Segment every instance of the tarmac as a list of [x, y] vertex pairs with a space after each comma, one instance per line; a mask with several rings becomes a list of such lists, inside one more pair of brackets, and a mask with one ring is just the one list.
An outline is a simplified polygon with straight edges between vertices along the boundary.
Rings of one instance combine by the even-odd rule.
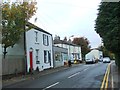
[[[40, 77], [41, 76], [46, 75], [51, 73], [58, 72], [58, 71], [70, 68], [70, 67], [66, 65], [64, 66], [53, 68], [47, 69], [42, 71], [36, 72], [38, 71], [33, 72], [33, 74], [29, 74], [23, 75], [19, 76], [21, 75], [17, 76], [13, 77], [14, 78], [6, 79], [2, 80], [2, 87], [10, 86], [10, 85], [21, 82], [32, 79], [36, 79]], [[76, 67], [77, 66], [81, 64], [73, 64], [72, 67]]]
[[[10, 79], [4, 80], [2, 80], [2, 87], [4, 87], [17, 83], [28, 80], [32, 79], [36, 79], [40, 77], [41, 76], [56, 72], [60, 71], [61, 70], [67, 69], [70, 67], [66, 66], [60, 66], [62, 67], [53, 68], [44, 70], [39, 72], [35, 72], [32, 74], [23, 75], [14, 77]], [[115, 62], [112, 62], [112, 64], [110, 66], [109, 83], [109, 88], [115, 89], [119, 90], [118, 89], [120, 90], [120, 70], [118, 70], [118, 68], [115, 64]], [[79, 65], [83, 65], [81, 64], [73, 64], [72, 67], [75, 67]]]

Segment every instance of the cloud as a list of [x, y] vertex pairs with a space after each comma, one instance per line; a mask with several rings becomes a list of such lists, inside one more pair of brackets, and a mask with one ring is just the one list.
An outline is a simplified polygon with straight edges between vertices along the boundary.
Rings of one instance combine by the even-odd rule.
[[37, 5], [38, 9], [36, 15], [30, 20], [32, 23], [34, 19], [32, 19], [36, 17], [38, 18], [36, 23], [35, 24], [40, 27], [46, 30], [54, 35], [56, 34], [63, 38], [65, 36], [69, 37], [70, 36], [73, 34], [75, 35], [84, 36], [88, 38], [88, 40], [90, 40], [92, 46], [96, 46], [100, 44], [101, 43], [99, 35], [94, 31], [94, 28], [95, 20], [97, 16], [97, 9], [100, 2], [100, 0], [37, 0], [38, 4]]

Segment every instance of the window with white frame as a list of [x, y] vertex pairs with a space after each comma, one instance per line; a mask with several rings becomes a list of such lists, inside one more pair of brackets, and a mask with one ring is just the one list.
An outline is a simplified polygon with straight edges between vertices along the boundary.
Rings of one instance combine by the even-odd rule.
[[38, 33], [39, 32], [35, 31], [35, 42], [38, 42]]
[[51, 60], [51, 51], [48, 51], [48, 57], [50, 63]]
[[51, 60], [51, 52], [50, 51], [44, 50], [44, 63], [49, 63]]
[[49, 40], [47, 35], [43, 34], [43, 44], [47, 46], [49, 45]]
[[48, 57], [50, 65], [51, 67], [51, 51], [52, 50], [48, 51]]
[[39, 49], [36, 49], [36, 64], [40, 64], [39, 57]]

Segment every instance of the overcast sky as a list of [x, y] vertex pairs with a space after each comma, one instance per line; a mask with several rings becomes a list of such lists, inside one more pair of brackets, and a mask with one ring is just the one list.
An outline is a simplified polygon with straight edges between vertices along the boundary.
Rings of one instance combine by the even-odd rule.
[[[100, 5], [101, 0], [37, 0], [37, 5], [38, 9], [36, 15], [29, 21], [41, 28], [53, 34], [53, 38], [56, 35], [60, 36], [62, 40], [65, 36], [68, 38], [72, 35], [74, 35], [74, 37], [83, 37], [81, 36], [87, 37], [90, 42], [90, 46], [91, 44], [92, 48], [98, 47], [101, 43], [101, 40], [98, 34], [96, 33], [94, 28], [95, 24], [95, 19], [97, 18], [98, 8], [99, 3]], [[37, 16], [37, 20], [35, 23], [34, 20]]]

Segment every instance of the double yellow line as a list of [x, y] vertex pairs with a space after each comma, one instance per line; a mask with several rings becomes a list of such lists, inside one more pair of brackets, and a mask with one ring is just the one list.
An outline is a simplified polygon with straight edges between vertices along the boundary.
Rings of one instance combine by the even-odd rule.
[[107, 68], [106, 72], [104, 76], [104, 78], [102, 82], [102, 84], [100, 90], [104, 90], [105, 89], [106, 90], [108, 87], [108, 82], [110, 70], [110, 67], [111, 63], [110, 63]]

